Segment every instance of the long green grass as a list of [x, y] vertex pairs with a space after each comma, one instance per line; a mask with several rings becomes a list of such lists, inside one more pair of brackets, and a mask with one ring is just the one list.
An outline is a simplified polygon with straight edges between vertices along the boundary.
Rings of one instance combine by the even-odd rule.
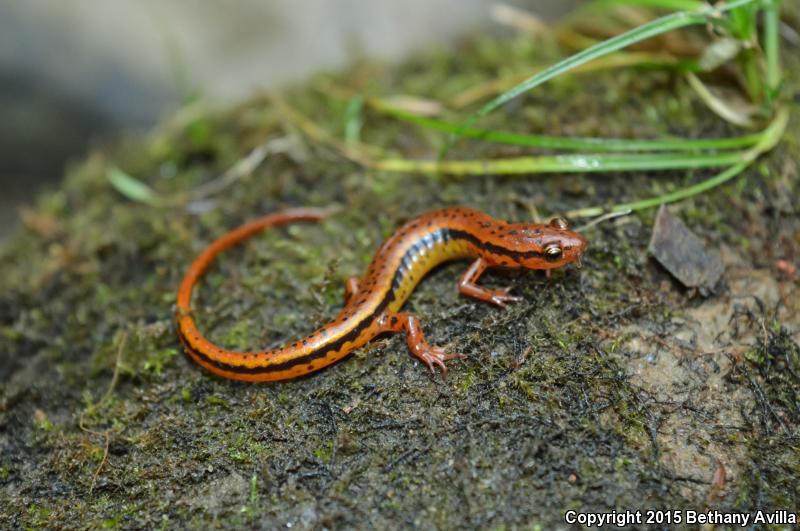
[[[383, 171], [468, 175], [642, 171], [723, 168], [720, 173], [697, 184], [652, 198], [578, 209], [568, 213], [572, 217], [588, 217], [638, 210], [688, 198], [712, 189], [728, 181], [748, 168], [758, 156], [772, 149], [781, 140], [789, 115], [780, 103], [780, 91], [783, 81], [779, 53], [780, 0], [733, 0], [712, 5], [696, 0], [593, 0], [577, 10], [561, 25], [568, 25], [584, 17], [607, 13], [624, 4], [648, 12], [653, 9], [673, 11], [601, 42], [585, 39], [578, 40], [596, 43], [547, 68], [542, 69], [501, 92], [459, 124], [410, 112], [387, 100], [352, 94], [345, 111], [344, 141], [339, 140], [275, 96], [271, 100], [280, 111], [310, 138], [333, 147], [358, 164]], [[691, 138], [636, 139], [560, 137], [481, 129], [477, 125], [480, 120], [514, 99], [559, 76], [568, 75], [601, 63], [603, 69], [638, 65], [688, 72], [688, 82], [698, 93], [698, 97], [717, 113], [735, 123], [758, 121], [765, 124], [760, 131], [724, 138]], [[728, 59], [728, 55], [705, 62], [700, 56], [693, 61], [664, 54], [627, 52], [623, 49], [653, 37], [697, 25], [705, 25], [738, 44], [733, 48], [746, 93], [758, 115], [740, 116], [711, 94], [695, 74]], [[361, 142], [363, 108], [367, 105], [395, 118], [445, 135], [438, 160], [416, 160], [388, 157], [386, 149]], [[447, 160], [446, 154], [454, 142], [462, 138], [555, 151], [557, 154], [478, 160]], [[183, 198], [161, 198], [145, 184], [113, 167], [107, 174], [111, 184], [130, 199], [157, 205], [169, 205]], [[223, 188], [241, 173], [233, 167], [220, 181]], [[506, 82], [489, 84], [492, 90]], [[713, 53], [713, 41], [705, 50]]]
[[[710, 5], [694, 0], [596, 0], [579, 9], [573, 18], [627, 4], [640, 7], [679, 10], [648, 22], [581, 51], [531, 76], [488, 101], [461, 123], [451, 123], [440, 119], [417, 115], [379, 100], [372, 106], [395, 118], [447, 134], [438, 161], [398, 159], [375, 160], [374, 167], [387, 171], [485, 175], [560, 172], [644, 171], [720, 167], [725, 169], [717, 175], [693, 186], [652, 198], [609, 206], [578, 209], [568, 213], [573, 217], [602, 215], [606, 213], [639, 210], [690, 197], [718, 186], [744, 171], [759, 155], [771, 149], [780, 141], [787, 123], [787, 114], [780, 106], [779, 94], [783, 79], [779, 57], [779, 33], [780, 0], [738, 0]], [[565, 75], [586, 64], [658, 35], [696, 25], [707, 25], [740, 42], [738, 60], [749, 98], [767, 124], [761, 131], [728, 138], [686, 139], [665, 138], [652, 140], [556, 137], [487, 130], [475, 127], [480, 120], [512, 100], [556, 77]], [[579, 153], [484, 160], [447, 160], [446, 156], [453, 143], [460, 138], [554, 150], [584, 152]], [[696, 60], [688, 70], [703, 71], [702, 63]], [[763, 19], [763, 36], [759, 39], [757, 21]], [[684, 60], [680, 68], [688, 68]]]
[[458, 135], [462, 137], [503, 144], [525, 146], [546, 149], [577, 150], [590, 150], [594, 152], [613, 152], [660, 151], [693, 152], [716, 149], [718, 150], [743, 148], [755, 145], [764, 133], [756, 133], [726, 138], [685, 139], [671, 138], [650, 140], [574, 137], [558, 137], [543, 135], [533, 135], [501, 131], [486, 130], [458, 125], [434, 118], [419, 115], [385, 104], [378, 100], [373, 106], [379, 108], [388, 114], [408, 122], [441, 132]]
[[781, 108], [775, 119], [762, 135], [758, 143], [752, 148], [744, 153], [741, 161], [729, 167], [717, 175], [694, 185], [652, 198], [626, 203], [617, 204], [608, 208], [598, 207], [592, 207], [574, 210], [566, 214], [570, 217], [582, 217], [599, 216], [614, 213], [628, 212], [650, 208], [682, 200], [712, 189], [727, 182], [741, 173], [760, 155], [770, 150], [779, 142], [788, 122], [789, 114], [787, 108]]
[[[463, 122], [460, 129], [465, 129], [473, 125], [481, 118], [489, 114], [510, 101], [555, 77], [566, 73], [583, 64], [658, 35], [688, 26], [715, 23], [727, 12], [735, 12], [739, 9], [758, 4], [764, 0], [735, 0], [717, 7], [704, 5], [696, 10], [675, 12], [644, 24], [575, 54], [532, 76], [483, 105], [479, 110]], [[458, 131], [455, 136], [461, 136]], [[646, 3], [652, 5], [654, 1]]]

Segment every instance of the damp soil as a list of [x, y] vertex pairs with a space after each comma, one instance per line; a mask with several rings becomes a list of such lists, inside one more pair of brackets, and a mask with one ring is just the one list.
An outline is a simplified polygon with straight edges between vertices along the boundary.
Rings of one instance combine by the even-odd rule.
[[[722, 282], [707, 296], [681, 286], [647, 254], [655, 209], [605, 222], [584, 231], [590, 244], [581, 269], [570, 267], [548, 279], [536, 272], [490, 272], [481, 280], [489, 286], [511, 286], [524, 300], [503, 311], [458, 296], [454, 286], [466, 263], [441, 266], [420, 284], [405, 308], [420, 317], [429, 341], [469, 355], [451, 362], [448, 378], [432, 375], [408, 354], [402, 336], [384, 337], [321, 372], [294, 381], [250, 385], [211, 376], [183, 354], [173, 324], [175, 289], [188, 264], [209, 241], [244, 221], [285, 206], [308, 205], [338, 208], [326, 222], [267, 232], [224, 254], [204, 277], [193, 303], [199, 325], [211, 339], [232, 349], [277, 345], [323, 324], [340, 309], [345, 278], [363, 271], [376, 247], [393, 229], [418, 213], [448, 205], [467, 205], [509, 220], [543, 220], [574, 208], [650, 196], [709, 176], [704, 171], [590, 175], [474, 176], [459, 178], [371, 171], [308, 137], [262, 96], [224, 110], [195, 107], [171, 119], [152, 134], [92, 153], [69, 170], [63, 187], [43, 194], [23, 213], [23, 229], [1, 249], [0, 272], [0, 528], [138, 528], [550, 528], [563, 525], [563, 512], [658, 508], [733, 511], [800, 508], [800, 279], [790, 266], [800, 266], [800, 155], [797, 94], [800, 89], [798, 50], [787, 43], [786, 87], [792, 118], [784, 141], [731, 184], [670, 208], [723, 259]], [[704, 107], [678, 75], [655, 71], [621, 70], [554, 81], [487, 118], [487, 127], [563, 135], [632, 137], [738, 135]], [[359, 64], [345, 72], [321, 75], [284, 92], [283, 99], [340, 139], [354, 105], [332, 86], [374, 95], [421, 94], [445, 102], [482, 81], [551, 61], [556, 56], [521, 37], [502, 40], [477, 38], [394, 65]], [[210, 199], [159, 207], [129, 200], [108, 184], [107, 171], [115, 166], [166, 195], [192, 190], [214, 179], [262, 142], [281, 137], [287, 147]], [[434, 157], [443, 138], [366, 109], [360, 138], [404, 157]], [[521, 149], [464, 141], [449, 156], [494, 158], [525, 153]]]

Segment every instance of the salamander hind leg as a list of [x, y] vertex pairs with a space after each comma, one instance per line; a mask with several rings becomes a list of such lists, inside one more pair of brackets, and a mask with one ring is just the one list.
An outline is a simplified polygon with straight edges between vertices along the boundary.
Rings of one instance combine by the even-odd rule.
[[434, 365], [438, 367], [444, 377], [447, 373], [447, 368], [444, 362], [453, 359], [460, 359], [468, 357], [458, 353], [446, 353], [444, 348], [430, 345], [426, 340], [422, 331], [418, 317], [404, 312], [393, 314], [386, 314], [381, 317], [382, 331], [389, 332], [405, 332], [407, 344], [411, 353], [422, 361], [431, 371], [435, 372]]
[[491, 303], [504, 309], [508, 303], [522, 301], [521, 297], [510, 295], [510, 287], [498, 289], [492, 289], [480, 286], [475, 284], [488, 265], [482, 258], [478, 258], [472, 263], [459, 280], [459, 293], [469, 296], [479, 300]]

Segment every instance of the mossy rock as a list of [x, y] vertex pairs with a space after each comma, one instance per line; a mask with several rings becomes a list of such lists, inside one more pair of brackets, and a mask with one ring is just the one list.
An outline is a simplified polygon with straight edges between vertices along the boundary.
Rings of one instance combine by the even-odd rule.
[[[370, 171], [302, 135], [267, 99], [259, 97], [225, 111], [197, 111], [187, 120], [172, 120], [158, 132], [91, 155], [70, 170], [61, 188], [41, 195], [26, 217], [26, 227], [3, 249], [0, 261], [0, 527], [181, 528], [229, 527], [374, 528], [549, 528], [563, 523], [564, 512], [660, 508], [795, 509], [800, 505], [800, 377], [798, 281], [775, 268], [776, 260], [800, 261], [797, 105], [784, 142], [733, 184], [675, 206], [673, 211], [710, 245], [721, 249], [727, 269], [722, 290], [706, 299], [693, 298], [645, 255], [654, 211], [607, 222], [586, 231], [590, 246], [582, 269], [569, 268], [550, 280], [531, 272], [486, 274], [486, 285], [511, 285], [525, 300], [504, 312], [457, 296], [454, 283], [466, 264], [441, 267], [419, 286], [406, 308], [420, 317], [430, 341], [470, 355], [451, 364], [447, 380], [432, 376], [407, 354], [402, 337], [383, 338], [326, 370], [295, 381], [253, 386], [210, 376], [181, 353], [173, 322], [174, 292], [187, 265], [210, 240], [243, 221], [286, 205], [337, 206], [339, 211], [324, 223], [271, 231], [224, 255], [205, 276], [195, 301], [199, 325], [209, 337], [230, 347], [271, 346], [304, 333], [337, 313], [346, 277], [361, 272], [379, 243], [401, 222], [430, 209], [462, 203], [517, 222], [574, 208], [645, 197], [707, 174], [676, 172], [654, 174], [437, 177]], [[664, 72], [624, 70], [562, 80], [542, 87], [488, 118], [487, 125], [500, 129], [579, 135], [655, 137], [735, 134], [702, 105], [680, 79]], [[334, 85], [374, 94], [423, 94], [444, 102], [503, 68], [520, 70], [555, 58], [518, 38], [500, 41], [483, 37], [394, 66], [358, 65], [346, 72], [318, 77], [285, 93], [286, 100], [335, 137], [342, 137], [348, 101], [329, 89]], [[168, 197], [208, 183], [267, 139], [285, 137], [291, 146], [207, 201], [158, 207], [128, 200], [108, 183], [108, 169], [118, 167]], [[361, 138], [409, 157], [433, 157], [443, 138], [367, 110]], [[450, 151], [453, 158], [504, 156], [517, 149], [464, 141]], [[800, 64], [796, 53], [787, 58], [787, 94], [798, 93]], [[712, 481], [725, 469], [725, 484]]]

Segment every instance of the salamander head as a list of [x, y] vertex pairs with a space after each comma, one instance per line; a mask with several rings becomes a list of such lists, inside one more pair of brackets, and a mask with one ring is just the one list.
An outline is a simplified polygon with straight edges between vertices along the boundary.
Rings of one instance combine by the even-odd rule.
[[504, 247], [509, 249], [517, 267], [548, 270], [558, 268], [574, 262], [580, 266], [580, 260], [586, 248], [586, 239], [577, 232], [570, 231], [565, 220], [556, 217], [547, 224], [520, 224], [510, 225], [503, 240]]

